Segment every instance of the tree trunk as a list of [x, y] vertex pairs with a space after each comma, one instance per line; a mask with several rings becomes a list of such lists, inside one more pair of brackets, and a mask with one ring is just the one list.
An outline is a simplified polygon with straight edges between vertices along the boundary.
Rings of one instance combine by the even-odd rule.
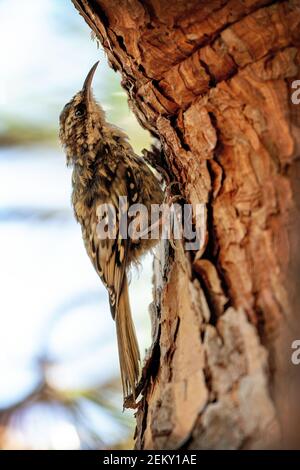
[[161, 243], [155, 265], [155, 298], [152, 306], [153, 340], [143, 371], [145, 382], [137, 413], [136, 449], [190, 449], [296, 447], [300, 443], [293, 439], [299, 418], [293, 396], [300, 390], [294, 375], [296, 366], [291, 365], [291, 341], [300, 337], [296, 316], [297, 310], [296, 280], [299, 275], [299, 257], [297, 253], [297, 236], [300, 197], [296, 185], [299, 173], [300, 137], [300, 105], [292, 103], [293, 81], [300, 78], [300, 1], [234, 0], [172, 0], [71, 0], [102, 43], [111, 66], [122, 73], [122, 85], [127, 91], [130, 105], [141, 124], [161, 141], [170, 178], [179, 183], [180, 194], [190, 204], [206, 203], [206, 245], [199, 253], [185, 252], [179, 243], [174, 251], [168, 242]]

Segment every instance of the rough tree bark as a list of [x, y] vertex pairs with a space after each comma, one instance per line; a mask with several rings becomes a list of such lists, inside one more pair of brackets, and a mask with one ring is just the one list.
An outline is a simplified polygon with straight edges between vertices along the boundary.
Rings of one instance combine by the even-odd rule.
[[299, 173], [300, 137], [300, 106], [291, 103], [292, 81], [300, 77], [300, 1], [236, 0], [172, 0], [72, 0], [103, 46], [111, 66], [122, 73], [122, 85], [127, 91], [130, 105], [141, 124], [161, 141], [170, 175], [179, 182], [182, 197], [191, 204], [205, 203], [207, 243], [202, 253], [193, 254], [161, 244], [159, 259], [155, 262], [154, 301], [152, 307], [153, 343], [144, 368], [145, 385], [137, 412], [136, 448], [140, 449], [185, 448], [255, 448], [299, 445], [292, 441], [295, 381], [290, 367], [291, 339], [297, 339], [296, 304], [297, 292], [295, 281], [298, 277], [297, 230], [299, 195], [296, 185]]

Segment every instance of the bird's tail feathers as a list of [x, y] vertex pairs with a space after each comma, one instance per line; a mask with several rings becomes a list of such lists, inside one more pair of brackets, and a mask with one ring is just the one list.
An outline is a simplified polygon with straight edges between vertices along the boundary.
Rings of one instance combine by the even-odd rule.
[[134, 326], [132, 318], [129, 300], [127, 276], [125, 276], [115, 316], [120, 364], [121, 375], [124, 397], [126, 397], [132, 393], [135, 399], [135, 391], [139, 378], [140, 362], [140, 355]]

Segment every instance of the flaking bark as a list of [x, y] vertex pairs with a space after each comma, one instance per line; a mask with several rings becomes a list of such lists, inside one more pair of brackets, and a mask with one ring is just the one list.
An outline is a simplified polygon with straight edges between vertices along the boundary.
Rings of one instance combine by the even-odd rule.
[[162, 243], [155, 264], [154, 301], [151, 307], [154, 343], [148, 353], [143, 373], [145, 384], [137, 413], [136, 447], [140, 449], [189, 448], [193, 449], [287, 447], [300, 445], [293, 437], [298, 418], [294, 395], [298, 391], [290, 364], [290, 343], [298, 337], [296, 280], [299, 275], [299, 259], [297, 247], [297, 233], [299, 225], [299, 202], [300, 106], [291, 103], [292, 81], [300, 78], [300, 0], [274, 2], [263, 0], [169, 1], [163, 0], [72, 0], [75, 6], [99, 39], [113, 68], [122, 73], [122, 85], [127, 91], [130, 105], [140, 123], [161, 141], [170, 178], [179, 183], [178, 190], [187, 203], [206, 203], [206, 245], [203, 253], [185, 253], [180, 243], [175, 251], [166, 243]]

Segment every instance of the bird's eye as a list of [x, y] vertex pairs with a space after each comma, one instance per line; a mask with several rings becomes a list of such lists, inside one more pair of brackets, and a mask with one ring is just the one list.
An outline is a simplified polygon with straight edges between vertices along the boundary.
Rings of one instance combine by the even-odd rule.
[[83, 104], [79, 104], [81, 105], [78, 105], [75, 112], [75, 116], [78, 117], [82, 117], [85, 113], [86, 109], [84, 105]]

